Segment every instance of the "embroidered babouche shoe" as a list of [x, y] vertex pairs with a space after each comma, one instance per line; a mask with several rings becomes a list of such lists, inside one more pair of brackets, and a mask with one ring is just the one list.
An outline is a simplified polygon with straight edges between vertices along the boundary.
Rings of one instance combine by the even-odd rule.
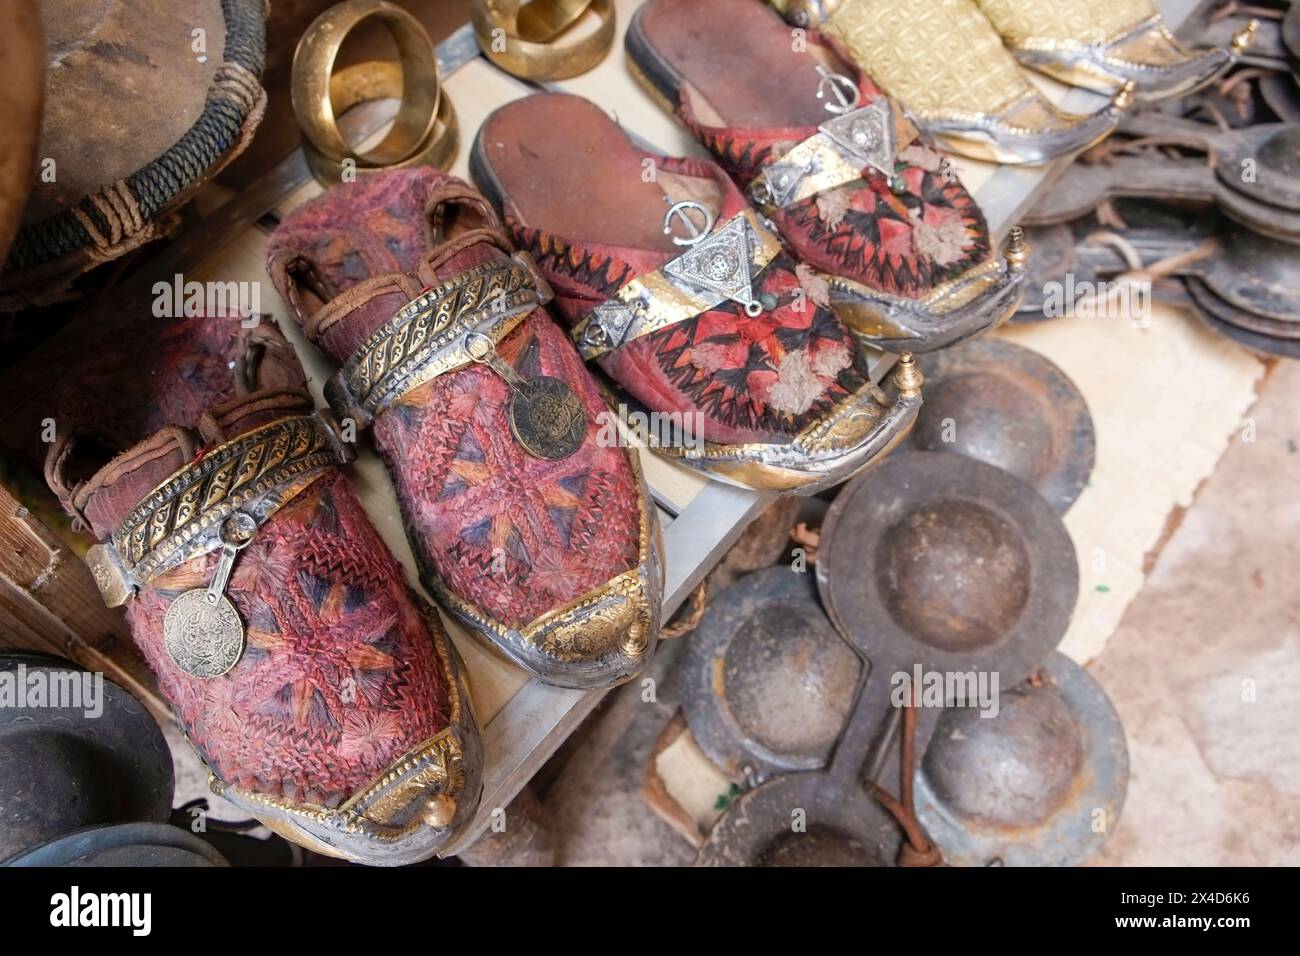
[[1134, 99], [1127, 87], [1116, 92], [1111, 104], [1093, 114], [1072, 114], [1059, 109], [1026, 77], [975, 0], [771, 0], [794, 26], [821, 29], [889, 95], [896, 98], [945, 149], [971, 158], [1009, 164], [1038, 164], [1080, 151], [1110, 135]]
[[[744, 0], [718, 0], [701, 9], [682, 0], [651, 0], [637, 11], [625, 39], [635, 70], [713, 154], [763, 215], [773, 222], [798, 259], [828, 276], [830, 305], [868, 344], [891, 351], [926, 351], [945, 347], [987, 330], [1013, 313], [1023, 292], [1022, 250], [1015, 244], [1007, 262], [993, 252], [986, 220], [949, 163], [919, 140], [915, 127], [863, 72], [846, 61], [815, 31], [802, 38], [807, 52], [792, 50], [791, 30], [771, 10]], [[707, 26], [727, 24], [727, 43], [720, 47]]]
[[428, 167], [377, 174], [334, 188], [288, 215], [271, 238], [269, 272], [298, 324], [341, 369], [325, 387], [338, 419], [367, 427], [392, 477], [422, 580], [446, 609], [515, 663], [549, 683], [580, 688], [605, 687], [627, 679], [647, 665], [657, 644], [662, 578], [658, 531], [633, 448], [620, 447], [599, 390], [566, 336], [543, 309], [551, 292], [527, 255], [514, 254], [492, 208], [470, 185]]
[[721, 168], [706, 160], [649, 156], [596, 105], [577, 96], [539, 93], [501, 108], [484, 121], [470, 158], [474, 179], [503, 211], [516, 243], [535, 257], [584, 357], [594, 361], [633, 399], [651, 413], [694, 421], [692, 443], [658, 442], [655, 450], [714, 477], [753, 488], [808, 494], [844, 480], [891, 449], [910, 428], [920, 401], [920, 381], [908, 356], [884, 391], [870, 382], [864, 352], [829, 307], [825, 280], [790, 256], [771, 227], [750, 205]]
[[976, 0], [1019, 62], [1071, 85], [1111, 95], [1131, 82], [1139, 100], [1150, 101], [1184, 96], [1212, 82], [1232, 68], [1251, 45], [1258, 24], [1253, 22], [1236, 33], [1226, 47], [1189, 49], [1174, 36], [1151, 0]]
[[48, 450], [45, 477], [67, 510], [100, 541], [86, 556], [107, 604], [123, 605], [132, 633], [186, 735], [212, 774], [211, 789], [284, 837], [315, 851], [367, 864], [394, 865], [419, 861], [439, 852], [474, 813], [480, 794], [481, 748], [458, 658], [432, 609], [418, 600], [338, 467], [349, 451], [329, 417], [315, 413], [293, 350], [267, 320], [247, 329], [239, 318], [195, 318], [145, 322], [85, 344], [68, 356], [66, 386], [56, 386], [57, 440]]

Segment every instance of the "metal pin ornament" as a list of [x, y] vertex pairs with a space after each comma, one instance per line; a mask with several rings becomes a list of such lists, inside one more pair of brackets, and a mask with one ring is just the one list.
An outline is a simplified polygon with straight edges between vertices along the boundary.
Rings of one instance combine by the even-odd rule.
[[463, 342], [464, 350], [474, 362], [485, 365], [501, 378], [511, 390], [508, 418], [512, 434], [525, 450], [535, 457], [550, 460], [559, 460], [569, 457], [582, 446], [587, 430], [586, 416], [579, 398], [564, 381], [550, 376], [538, 376], [526, 379], [501, 357], [490, 338], [481, 332], [469, 332]]
[[815, 68], [820, 78], [817, 89], [817, 99], [824, 100], [828, 88], [835, 99], [837, 103], [825, 102], [824, 109], [828, 112], [839, 115], [847, 114], [859, 106], [861, 99], [861, 91], [856, 82], [850, 77], [827, 70], [824, 66], [819, 65]]
[[885, 175], [891, 191], [901, 195], [907, 191], [907, 182], [878, 160], [871, 159], [884, 145], [891, 159], [894, 151], [891, 137], [883, 126], [873, 125], [871, 121], [860, 119], [861, 114], [880, 108], [892, 123], [892, 114], [885, 100], [880, 100], [860, 110], [862, 94], [856, 82], [848, 76], [831, 72], [821, 65], [817, 69], [820, 79], [816, 95], [819, 100], [826, 100], [827, 89], [837, 102], [824, 102], [824, 110], [841, 118], [823, 125], [822, 129], [852, 152], [859, 154]]
[[209, 587], [192, 589], [181, 594], [170, 605], [164, 618], [164, 641], [169, 655], [179, 668], [192, 677], [203, 679], [218, 677], [232, 669], [242, 655], [245, 647], [245, 631], [237, 611], [225, 593], [237, 555], [251, 540], [257, 529], [256, 519], [244, 512], [236, 511], [223, 520], [218, 532], [222, 552]]
[[[664, 234], [671, 236], [675, 245], [689, 247], [698, 243], [713, 230], [715, 223], [714, 215], [700, 203], [693, 201], [674, 202], [666, 195], [662, 198], [669, 207], [662, 224]], [[688, 237], [673, 236], [673, 225], [674, 221], [681, 221], [690, 234]], [[699, 212], [703, 220], [703, 226], [698, 226], [688, 213], [692, 211]]]
[[[675, 221], [680, 220], [689, 232], [689, 237], [673, 236], [673, 243], [689, 250], [663, 267], [665, 273], [698, 287], [720, 294], [742, 306], [749, 317], [756, 317], [764, 311], [763, 303], [753, 294], [748, 227], [741, 221], [735, 221], [715, 232], [715, 216], [700, 203], [693, 201], [674, 202], [665, 194], [664, 201], [670, 205], [662, 223], [664, 235], [672, 235]], [[703, 216], [702, 228], [687, 214], [693, 210]]]

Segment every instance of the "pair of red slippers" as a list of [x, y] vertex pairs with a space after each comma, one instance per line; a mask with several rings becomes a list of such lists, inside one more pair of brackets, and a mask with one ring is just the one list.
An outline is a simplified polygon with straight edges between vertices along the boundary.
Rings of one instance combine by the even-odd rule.
[[320, 852], [381, 866], [415, 862], [443, 849], [476, 811], [481, 788], [481, 746], [459, 660], [434, 611], [416, 596], [340, 470], [366, 427], [391, 474], [423, 582], [447, 610], [508, 657], [544, 681], [570, 687], [606, 687], [631, 677], [648, 662], [657, 644], [662, 582], [657, 531], [634, 450], [598, 440], [604, 398], [567, 338], [543, 310], [550, 290], [526, 255], [515, 254], [486, 201], [470, 187], [431, 169], [387, 173], [335, 188], [287, 218], [270, 243], [270, 273], [296, 320], [340, 369], [325, 390], [336, 411], [316, 411], [294, 350], [271, 322], [216, 315], [113, 326], [52, 359], [67, 375], [52, 391], [58, 429], [46, 460], [46, 479], [66, 508], [100, 540], [86, 557], [107, 603], [124, 606], [133, 634], [220, 795], [289, 839]]
[[[597, 104], [565, 94], [538, 94], [507, 104], [484, 121], [470, 157], [473, 179], [501, 212], [516, 245], [531, 254], [550, 284], [582, 356], [595, 362], [634, 400], [653, 412], [698, 416], [704, 441], [697, 448], [659, 447], [659, 453], [746, 487], [807, 495], [840, 483], [894, 446], [911, 425], [920, 401], [908, 353], [945, 348], [985, 331], [1012, 315], [1023, 295], [1027, 249], [1017, 240], [1005, 259], [995, 253], [985, 218], [946, 160], [922, 142], [903, 112], [817, 32], [793, 31], [771, 10], [743, 0], [709, 4], [709, 21], [718, 22], [734, 6], [734, 36], [704, 30], [684, 0], [651, 0], [638, 10], [626, 32], [631, 69], [718, 160], [665, 158], [639, 147]], [[871, 386], [863, 346], [904, 354], [902, 380]]]

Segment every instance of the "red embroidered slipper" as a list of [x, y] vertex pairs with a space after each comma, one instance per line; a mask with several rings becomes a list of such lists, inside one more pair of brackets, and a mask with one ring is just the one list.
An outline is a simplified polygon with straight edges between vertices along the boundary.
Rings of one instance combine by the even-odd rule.
[[319, 852], [367, 864], [394, 865], [424, 860], [445, 846], [475, 811], [480, 793], [481, 749], [458, 659], [433, 610], [416, 597], [337, 466], [347, 452], [329, 421], [315, 413], [292, 349], [268, 322], [245, 329], [237, 317], [146, 321], [86, 345], [63, 367], [70, 373], [54, 389], [58, 440], [48, 450], [45, 476], [65, 507], [101, 541], [86, 557], [108, 604], [123, 605], [133, 634], [188, 738], [212, 773], [212, 789], [284, 837]]
[[903, 112], [821, 34], [808, 30], [796, 44], [790, 29], [774, 11], [750, 0], [651, 0], [638, 9], [626, 32], [626, 48], [637, 77], [685, 123], [782, 234], [797, 258], [829, 276], [830, 302], [836, 313], [870, 344], [890, 351], [928, 351], [956, 344], [997, 324], [1013, 314], [1023, 293], [1027, 252], [1017, 232], [1003, 262], [992, 251], [988, 227], [978, 206], [940, 155], [922, 143]]
[[696, 443], [659, 441], [656, 450], [719, 478], [754, 488], [809, 494], [838, 483], [886, 453], [906, 433], [920, 404], [919, 379], [910, 358], [901, 365], [894, 399], [869, 382], [864, 354], [826, 304], [826, 284], [787, 254], [777, 237], [718, 166], [709, 161], [653, 156], [634, 145], [608, 116], [588, 100], [564, 94], [538, 94], [504, 106], [483, 122], [470, 160], [479, 186], [500, 206], [517, 244], [531, 253], [553, 288], [582, 356], [593, 359], [649, 413], [695, 422]]
[[434, 170], [423, 168], [376, 174], [332, 189], [287, 216], [272, 236], [268, 266], [274, 282], [308, 336], [342, 367], [325, 392], [340, 419], [373, 426], [374, 442], [393, 479], [422, 579], [448, 610], [512, 660], [547, 682], [572, 687], [604, 687], [627, 679], [647, 664], [657, 643], [662, 587], [657, 527], [641, 480], [636, 452], [605, 440], [604, 401], [571, 344], [542, 308], [551, 294], [526, 255], [514, 255], [490, 205], [471, 186]]

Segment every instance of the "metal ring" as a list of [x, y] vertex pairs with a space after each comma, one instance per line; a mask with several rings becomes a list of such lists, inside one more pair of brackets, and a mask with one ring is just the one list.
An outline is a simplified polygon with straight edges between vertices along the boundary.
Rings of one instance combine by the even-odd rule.
[[[699, 202], [689, 201], [674, 202], [666, 213], [662, 222], [664, 235], [672, 235], [674, 219], [680, 220], [693, 234], [687, 238], [673, 236], [673, 243], [679, 246], [694, 246], [712, 232], [715, 224], [715, 216]], [[703, 226], [698, 226], [686, 213], [692, 209], [701, 213], [704, 219]]]
[[[378, 167], [395, 165], [411, 158], [427, 143], [440, 113], [441, 88], [434, 46], [418, 20], [406, 11], [384, 0], [347, 0], [323, 12], [305, 32], [296, 49], [292, 67], [291, 90], [294, 112], [307, 140], [323, 158], [336, 161], [353, 158], [361, 165]], [[374, 17], [384, 24], [397, 46], [401, 80], [400, 92], [401, 106], [391, 129], [379, 146], [359, 154], [343, 139], [335, 117], [346, 109], [331, 97], [335, 60], [347, 36], [361, 22]]]
[[[471, 331], [464, 336], [463, 345], [465, 351], [472, 361], [482, 364], [486, 363], [487, 358], [495, 348], [493, 341], [488, 335], [477, 331]], [[486, 342], [486, 347], [481, 353], [477, 353], [473, 343], [480, 341]]]
[[[359, 103], [376, 99], [395, 98], [400, 95], [402, 78], [400, 65], [392, 61], [367, 61], [341, 70], [331, 78], [331, 95], [341, 114]], [[353, 173], [361, 175], [388, 169], [425, 165], [445, 169], [452, 164], [458, 147], [459, 132], [456, 113], [449, 97], [440, 96], [435, 126], [412, 156], [402, 161], [379, 167], [366, 165], [358, 157]], [[332, 159], [322, 154], [309, 142], [303, 142], [303, 151], [314, 176], [324, 187], [344, 182], [343, 160]]]
[[[827, 88], [836, 97], [837, 104], [826, 102], [823, 108], [828, 112], [838, 115], [844, 115], [856, 109], [861, 104], [861, 91], [856, 82], [850, 77], [829, 71], [819, 66], [817, 70], [821, 78], [818, 84], [816, 96], [817, 100], [825, 100]], [[852, 98], [845, 94], [846, 89], [851, 92]]]
[[241, 510], [236, 510], [224, 519], [218, 529], [218, 539], [222, 545], [236, 549], [241, 550], [249, 544], [258, 529], [257, 521], [253, 516]]
[[511, 32], [522, 40], [537, 43], [547, 43], [552, 41], [581, 18], [593, 0], [532, 0], [516, 10], [514, 28]]
[[[512, 75], [528, 80], [558, 80], [574, 77], [591, 69], [601, 61], [612, 47], [615, 36], [615, 13], [613, 0], [590, 0], [574, 24], [589, 12], [600, 20], [594, 31], [571, 43], [533, 42], [516, 33], [522, 0], [473, 0], [472, 19], [479, 45], [490, 61]], [[553, 4], [566, 0], [547, 0]]]

